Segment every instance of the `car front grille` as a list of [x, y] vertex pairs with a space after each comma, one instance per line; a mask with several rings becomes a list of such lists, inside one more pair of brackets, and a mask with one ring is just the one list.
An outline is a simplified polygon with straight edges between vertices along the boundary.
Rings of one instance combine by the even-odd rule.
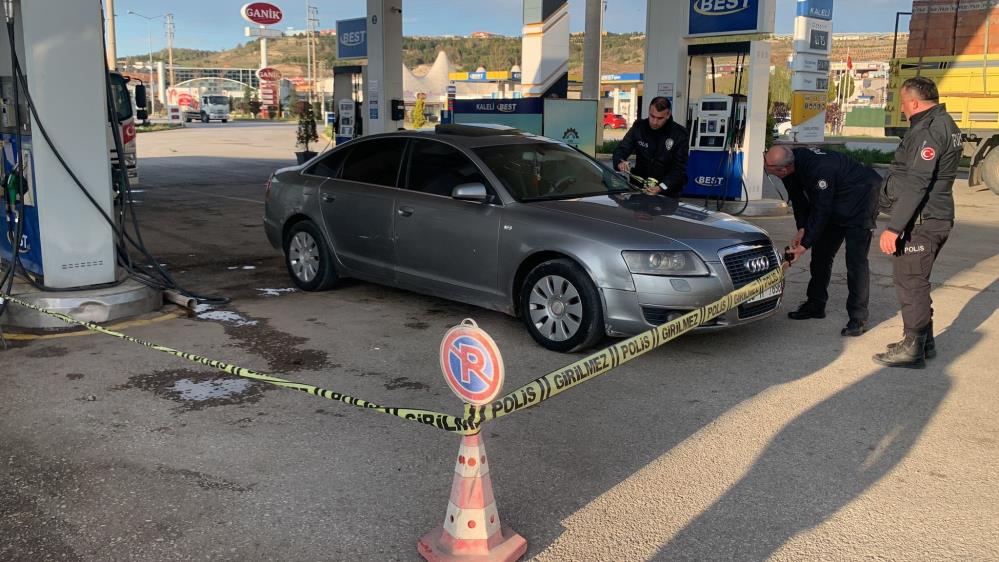
[[[780, 266], [772, 245], [766, 244], [732, 253], [724, 256], [723, 261], [735, 288], [740, 288], [761, 277]], [[765, 268], [752, 271], [746, 264], [756, 259], [765, 259], [767, 263]]]
[[[771, 244], [765, 244], [732, 253], [724, 256], [723, 261], [735, 288], [740, 288], [761, 277], [781, 266], [780, 262]], [[779, 305], [780, 297], [775, 297], [762, 301], [743, 304], [738, 307], [738, 315], [740, 319], [750, 318], [771, 312]], [[753, 260], [766, 260], [766, 268], [757, 267], [762, 263], [757, 261], [754, 272], [747, 264], [751, 264]]]
[[[643, 306], [642, 310], [644, 318], [649, 324], [657, 326], [664, 324], [672, 318], [676, 318], [692, 311], [689, 310], [681, 310], [647, 306]], [[703, 327], [713, 326], [718, 323], [718, 319], [714, 318], [701, 325]]]
[[740, 319], [745, 319], [757, 316], [774, 310], [779, 304], [779, 297], [775, 297], [762, 301], [740, 305], [738, 309], [738, 314]]

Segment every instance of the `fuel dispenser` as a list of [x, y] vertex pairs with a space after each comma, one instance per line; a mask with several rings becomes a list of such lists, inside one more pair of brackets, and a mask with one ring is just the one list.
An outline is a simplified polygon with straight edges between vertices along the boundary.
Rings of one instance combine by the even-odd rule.
[[334, 96], [336, 100], [337, 124], [335, 139], [336, 144], [341, 144], [363, 134], [362, 125], [360, 121], [361, 113], [358, 106], [362, 100], [362, 86], [364, 82], [364, 75], [366, 71], [360, 66], [340, 66], [333, 69], [334, 80]]
[[713, 197], [736, 200], [742, 198], [744, 189], [743, 168], [743, 135], [746, 125], [747, 104], [745, 96], [738, 94], [729, 95], [716, 93], [707, 95], [692, 103], [689, 110], [688, 123], [690, 123], [690, 150], [687, 169], [688, 183], [683, 192], [684, 197]]

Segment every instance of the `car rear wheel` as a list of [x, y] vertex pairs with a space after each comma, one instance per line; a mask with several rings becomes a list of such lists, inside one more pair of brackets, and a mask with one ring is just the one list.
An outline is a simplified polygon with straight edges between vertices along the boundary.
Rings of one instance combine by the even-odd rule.
[[566, 352], [587, 349], [597, 343], [604, 334], [601, 302], [596, 287], [583, 269], [569, 259], [558, 259], [544, 262], [532, 269], [525, 279], [520, 295], [520, 312], [531, 336], [542, 346], [555, 351]]
[[305, 291], [322, 291], [332, 288], [339, 279], [333, 262], [332, 253], [329, 249], [321, 232], [311, 221], [306, 220], [294, 224], [285, 238], [284, 245], [285, 263], [293, 282], [301, 289]]

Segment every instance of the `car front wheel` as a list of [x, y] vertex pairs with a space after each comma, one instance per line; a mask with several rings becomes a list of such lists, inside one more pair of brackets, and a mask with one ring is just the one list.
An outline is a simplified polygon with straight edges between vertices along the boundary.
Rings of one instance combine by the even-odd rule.
[[520, 311], [529, 333], [539, 344], [548, 349], [561, 352], [568, 352], [586, 349], [596, 344], [604, 334], [601, 302], [597, 289], [584, 270], [569, 259], [557, 259], [544, 262], [532, 269], [525, 279], [520, 295]]
[[321, 232], [311, 221], [306, 220], [294, 224], [285, 238], [284, 247], [285, 263], [293, 282], [301, 289], [305, 291], [322, 291], [332, 288], [339, 279], [333, 263], [332, 253], [329, 249]]

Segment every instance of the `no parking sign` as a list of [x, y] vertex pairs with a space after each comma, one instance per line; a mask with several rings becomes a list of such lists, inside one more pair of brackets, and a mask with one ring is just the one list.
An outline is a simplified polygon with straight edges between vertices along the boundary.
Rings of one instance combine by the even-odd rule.
[[446, 381], [454, 393], [465, 402], [479, 405], [491, 402], [501, 392], [504, 376], [504, 368], [501, 355], [495, 341], [470, 318], [446, 331], [440, 347], [440, 363]]

